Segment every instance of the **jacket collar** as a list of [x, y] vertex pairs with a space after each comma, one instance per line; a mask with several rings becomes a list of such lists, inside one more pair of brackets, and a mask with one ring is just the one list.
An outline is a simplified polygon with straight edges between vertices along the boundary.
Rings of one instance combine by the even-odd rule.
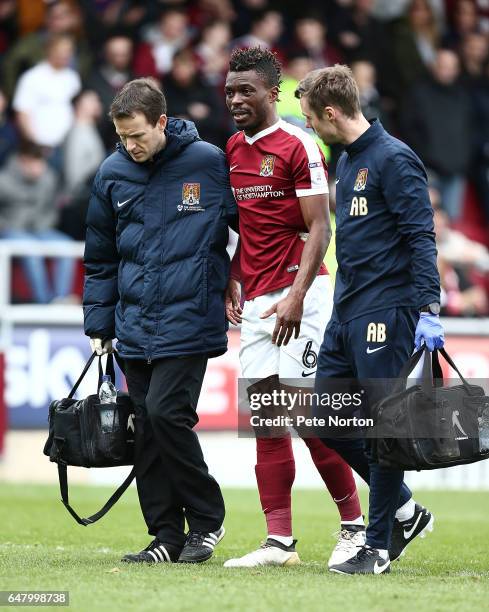
[[345, 149], [349, 157], [352, 157], [366, 148], [374, 141], [385, 131], [381, 123], [378, 119], [374, 119], [371, 123], [370, 127], [358, 138], [351, 144], [346, 146]]
[[165, 128], [166, 142], [165, 147], [156, 154], [153, 159], [140, 163], [134, 161], [127, 152], [122, 143], [117, 143], [116, 148], [126, 159], [141, 166], [151, 167], [178, 155], [183, 149], [193, 142], [200, 140], [200, 138], [194, 123], [190, 121], [169, 117], [166, 129]]

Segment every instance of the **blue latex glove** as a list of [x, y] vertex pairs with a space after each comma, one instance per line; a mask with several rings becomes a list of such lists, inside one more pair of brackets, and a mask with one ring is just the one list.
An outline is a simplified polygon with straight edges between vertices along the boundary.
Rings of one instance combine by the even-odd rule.
[[415, 332], [415, 346], [416, 350], [420, 349], [424, 343], [431, 353], [433, 350], [443, 348], [444, 344], [444, 331], [439, 319], [439, 316], [426, 312], [421, 312], [419, 320]]

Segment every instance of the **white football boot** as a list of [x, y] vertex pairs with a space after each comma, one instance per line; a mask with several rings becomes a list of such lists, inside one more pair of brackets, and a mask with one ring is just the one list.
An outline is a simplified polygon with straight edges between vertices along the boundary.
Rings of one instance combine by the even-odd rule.
[[360, 525], [342, 524], [338, 536], [338, 541], [328, 561], [328, 567], [339, 565], [356, 555], [365, 544], [366, 540], [366, 529], [364, 525]]
[[260, 546], [260, 548], [247, 554], [242, 557], [228, 560], [224, 563], [224, 567], [245, 567], [249, 568], [263, 566], [290, 566], [299, 564], [300, 560], [295, 548], [296, 539], [291, 546], [287, 546], [269, 537], [265, 543]]

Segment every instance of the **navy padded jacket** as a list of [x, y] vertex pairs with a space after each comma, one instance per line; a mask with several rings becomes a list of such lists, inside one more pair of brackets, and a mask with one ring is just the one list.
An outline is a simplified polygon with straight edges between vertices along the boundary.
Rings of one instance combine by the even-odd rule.
[[166, 129], [167, 143], [151, 162], [135, 163], [121, 145], [102, 164], [95, 178], [87, 216], [87, 232], [85, 249], [84, 326], [86, 335], [118, 339], [117, 348], [123, 357], [133, 359], [152, 359], [193, 354], [219, 355], [226, 351], [227, 343], [224, 297], [229, 271], [229, 260], [226, 250], [228, 239], [228, 224], [234, 225], [237, 213], [224, 152], [200, 139], [193, 123], [170, 118]]

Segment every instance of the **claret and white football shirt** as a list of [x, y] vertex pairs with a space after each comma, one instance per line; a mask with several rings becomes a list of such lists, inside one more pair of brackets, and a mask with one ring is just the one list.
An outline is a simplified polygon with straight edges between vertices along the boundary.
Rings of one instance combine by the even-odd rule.
[[[326, 164], [319, 148], [312, 138], [300, 128], [279, 119], [275, 124], [251, 137], [239, 132], [229, 139], [226, 149], [230, 171], [231, 185], [238, 205], [240, 218], [240, 271], [246, 300], [292, 285], [299, 266], [304, 244], [304, 235], [308, 230], [303, 219], [299, 201], [300, 197], [328, 193]], [[328, 274], [323, 264], [318, 274]]]

